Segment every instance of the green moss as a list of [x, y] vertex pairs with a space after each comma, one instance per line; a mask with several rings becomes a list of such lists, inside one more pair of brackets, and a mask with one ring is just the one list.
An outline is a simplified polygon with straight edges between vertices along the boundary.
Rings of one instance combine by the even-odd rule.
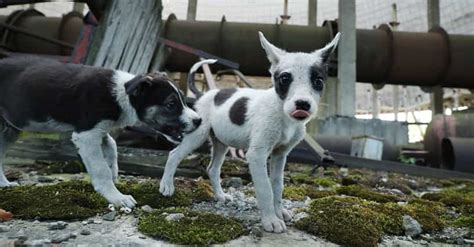
[[383, 203], [401, 201], [399, 200], [401, 199], [396, 196], [392, 195], [388, 195], [372, 191], [361, 186], [355, 185], [351, 185], [347, 186], [343, 186], [336, 189], [336, 191], [340, 194], [357, 197], [368, 200]]
[[447, 206], [455, 207], [460, 212], [467, 215], [474, 214], [474, 187], [466, 186], [465, 188], [459, 189], [447, 189], [442, 191], [438, 193], [431, 193], [425, 194], [422, 198], [427, 200], [440, 202]]
[[162, 208], [174, 206], [175, 207], [179, 207], [188, 206], [192, 204], [192, 199], [189, 195], [179, 188], [176, 188], [175, 192], [173, 196], [167, 197], [162, 195], [159, 191], [159, 181], [154, 180], [136, 184], [134, 183], [127, 183], [121, 184], [117, 186], [120, 191], [125, 194], [129, 194], [133, 196], [137, 202], [138, 206], [148, 205], [154, 208]]
[[424, 200], [420, 199], [414, 199], [408, 203], [405, 207], [409, 212], [409, 214], [421, 224], [424, 232], [432, 232], [439, 231], [443, 229], [445, 225], [444, 218], [446, 214], [446, 210], [442, 204], [434, 202]]
[[471, 216], [462, 216], [456, 220], [454, 221], [452, 225], [458, 227], [466, 227], [472, 229], [470, 230], [474, 230], [474, 215], [469, 215]]
[[78, 173], [85, 172], [87, 172], [86, 171], [85, 167], [81, 161], [73, 161], [53, 162], [41, 162], [41, 161], [37, 163], [45, 164], [47, 166], [40, 171], [47, 174], [67, 173], [72, 174]]
[[295, 186], [291, 185], [285, 187], [283, 193], [283, 197], [287, 199], [294, 200], [303, 200], [307, 197], [314, 199], [321, 198], [334, 195], [337, 194], [333, 191], [322, 191], [310, 186], [300, 185], [302, 186]]
[[313, 180], [314, 184], [319, 185], [325, 187], [334, 187], [338, 185], [338, 183], [332, 179], [327, 177], [320, 177]]
[[131, 194], [137, 201], [137, 205], [148, 205], [154, 208], [179, 207], [189, 206], [194, 202], [213, 200], [213, 194], [211, 186], [206, 182], [202, 180], [195, 181], [193, 180], [181, 180], [176, 182], [175, 193], [170, 197], [163, 196], [159, 191], [159, 180], [151, 180], [141, 183], [124, 183], [117, 186], [119, 190], [126, 194]]
[[106, 209], [107, 203], [103, 197], [94, 191], [90, 184], [82, 181], [71, 181], [54, 185], [42, 186], [22, 186], [0, 189], [0, 207], [13, 213], [15, 218], [26, 219], [30, 219], [39, 218], [43, 220], [59, 220], [82, 219], [90, 217], [102, 212]]
[[236, 238], [246, 233], [244, 226], [239, 222], [231, 218], [227, 218], [219, 215], [185, 210], [177, 210], [173, 211], [167, 210], [166, 213], [183, 213], [184, 217], [178, 221], [166, 221], [166, 215], [161, 210], [141, 217], [138, 226], [139, 231], [147, 235], [152, 237], [169, 241], [176, 244], [187, 245], [206, 245], [223, 243]]
[[347, 197], [332, 196], [314, 200], [311, 204], [309, 211], [309, 216], [295, 223], [297, 228], [325, 238], [328, 240], [338, 244], [352, 246], [376, 246], [383, 235], [383, 228], [381, 215], [368, 207], [363, 206], [364, 202], [357, 198]]
[[312, 177], [310, 173], [292, 173], [294, 174], [290, 174], [291, 182], [295, 184], [308, 184], [313, 185], [314, 183], [314, 177]]
[[395, 203], [375, 204], [377, 203], [367, 203], [366, 206], [381, 214], [380, 216], [382, 227], [385, 233], [395, 235], [404, 235], [403, 222], [403, 216], [410, 214], [408, 209]]

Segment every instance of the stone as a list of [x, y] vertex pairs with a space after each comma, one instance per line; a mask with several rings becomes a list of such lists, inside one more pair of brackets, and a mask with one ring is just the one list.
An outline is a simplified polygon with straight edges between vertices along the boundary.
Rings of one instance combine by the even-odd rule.
[[22, 241], [26, 241], [28, 238], [24, 230], [22, 229], [23, 230], [19, 230], [17, 233], [10, 237], [10, 238], [17, 239]]
[[66, 228], [68, 224], [69, 223], [67, 223], [63, 221], [59, 221], [57, 222], [53, 222], [48, 224], [48, 229], [51, 230], [62, 230]]
[[85, 235], [86, 236], [91, 234], [91, 231], [87, 229], [82, 229], [80, 232], [81, 235]]
[[147, 205], [145, 205], [141, 207], [141, 210], [147, 213], [152, 213], [154, 210], [151, 206]]
[[0, 225], [0, 233], [2, 233], [10, 231], [10, 228], [7, 226]]
[[116, 211], [112, 211], [102, 216], [102, 219], [106, 221], [114, 221], [116, 217], [117, 213]]
[[294, 216], [293, 221], [296, 222], [300, 220], [309, 216], [306, 212], [302, 212], [298, 213]]
[[243, 182], [242, 178], [238, 177], [229, 177], [231, 178], [227, 178], [224, 182], [224, 186], [226, 187], [230, 187], [235, 188], [237, 189], [242, 187], [243, 186]]
[[65, 233], [67, 234], [56, 235], [58, 236], [53, 236], [52, 240], [51, 238], [51, 243], [61, 243], [66, 241], [72, 238], [76, 238], [76, 235], [72, 233]]
[[262, 227], [254, 226], [251, 228], [251, 232], [250, 232], [252, 236], [256, 238], [260, 238], [263, 237], [263, 232], [261, 228]]
[[184, 214], [180, 213], [172, 213], [174, 214], [170, 214], [165, 217], [165, 220], [170, 221], [178, 221], [184, 217]]
[[408, 215], [404, 215], [403, 218], [403, 228], [405, 232], [405, 235], [408, 236], [412, 237], [420, 235], [422, 233], [422, 229], [420, 223]]
[[38, 176], [37, 179], [38, 182], [43, 183], [50, 183], [55, 181], [55, 179], [47, 176]]

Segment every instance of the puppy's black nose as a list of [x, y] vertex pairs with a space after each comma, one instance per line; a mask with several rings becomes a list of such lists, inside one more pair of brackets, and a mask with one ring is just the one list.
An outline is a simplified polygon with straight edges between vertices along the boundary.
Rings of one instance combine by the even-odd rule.
[[196, 118], [192, 120], [192, 121], [196, 128], [199, 127], [202, 122], [202, 119], [200, 118]]
[[298, 100], [295, 102], [296, 108], [296, 110], [300, 110], [309, 111], [311, 107], [310, 103], [306, 101], [302, 100]]

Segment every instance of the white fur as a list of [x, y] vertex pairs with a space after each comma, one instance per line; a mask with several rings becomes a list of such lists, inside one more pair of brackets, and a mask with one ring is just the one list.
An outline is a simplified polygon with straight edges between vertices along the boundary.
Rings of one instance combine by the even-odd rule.
[[134, 75], [123, 71], [115, 71], [113, 80], [115, 84], [114, 89], [113, 87], [113, 92], [116, 98], [116, 100], [121, 107], [122, 113], [119, 119], [116, 123], [116, 126], [121, 128], [134, 125], [139, 121], [136, 111], [132, 106], [130, 102], [128, 94], [126, 92], [125, 83], [129, 81], [135, 77]]
[[[295, 110], [295, 101], [300, 100], [307, 100], [311, 106], [311, 116], [316, 116], [321, 93], [316, 91], [311, 87], [309, 69], [315, 65], [322, 66], [321, 51], [333, 50], [338, 38], [323, 49], [310, 53], [288, 53], [270, 44], [260, 32], [261, 43], [267, 54], [269, 60], [272, 64], [270, 70], [272, 74], [276, 71], [283, 72], [290, 72], [294, 79], [284, 100], [280, 99], [274, 88], [265, 90], [245, 89], [240, 89], [235, 93], [220, 106], [215, 106], [214, 99], [219, 90], [212, 90], [203, 95], [196, 103], [195, 108], [203, 120], [201, 126], [190, 134], [185, 136], [183, 142], [170, 153], [160, 185], [160, 192], [167, 197], [174, 193], [173, 177], [179, 162], [208, 139], [211, 128], [214, 134], [211, 138], [213, 146], [212, 159], [208, 172], [217, 200], [223, 200], [232, 199], [223, 192], [220, 183], [220, 171], [228, 146], [248, 150], [246, 156], [255, 187], [258, 203], [261, 213], [263, 226], [266, 231], [275, 232], [282, 232], [286, 230], [285, 220], [291, 220], [292, 213], [284, 209], [282, 205], [283, 173], [287, 155], [295, 145], [303, 139], [305, 131], [305, 124], [311, 119], [297, 120], [291, 117], [291, 113]], [[246, 120], [244, 124], [240, 126], [232, 123], [229, 117], [230, 110], [235, 101], [243, 97], [248, 97]], [[268, 156], [271, 156], [270, 163], [270, 179], [268, 175], [266, 165]]]

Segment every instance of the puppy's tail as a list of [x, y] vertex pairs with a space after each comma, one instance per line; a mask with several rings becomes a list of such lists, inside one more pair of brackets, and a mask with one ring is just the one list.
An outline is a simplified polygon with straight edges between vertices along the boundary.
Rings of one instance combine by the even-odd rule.
[[217, 60], [215, 59], [205, 59], [207, 60], [203, 60], [196, 63], [192, 66], [189, 72], [187, 82], [189, 89], [195, 94], [197, 98], [199, 98], [204, 94], [198, 90], [195, 84], [195, 80], [194, 78], [195, 74], [200, 67], [205, 64], [213, 64], [217, 62]]

